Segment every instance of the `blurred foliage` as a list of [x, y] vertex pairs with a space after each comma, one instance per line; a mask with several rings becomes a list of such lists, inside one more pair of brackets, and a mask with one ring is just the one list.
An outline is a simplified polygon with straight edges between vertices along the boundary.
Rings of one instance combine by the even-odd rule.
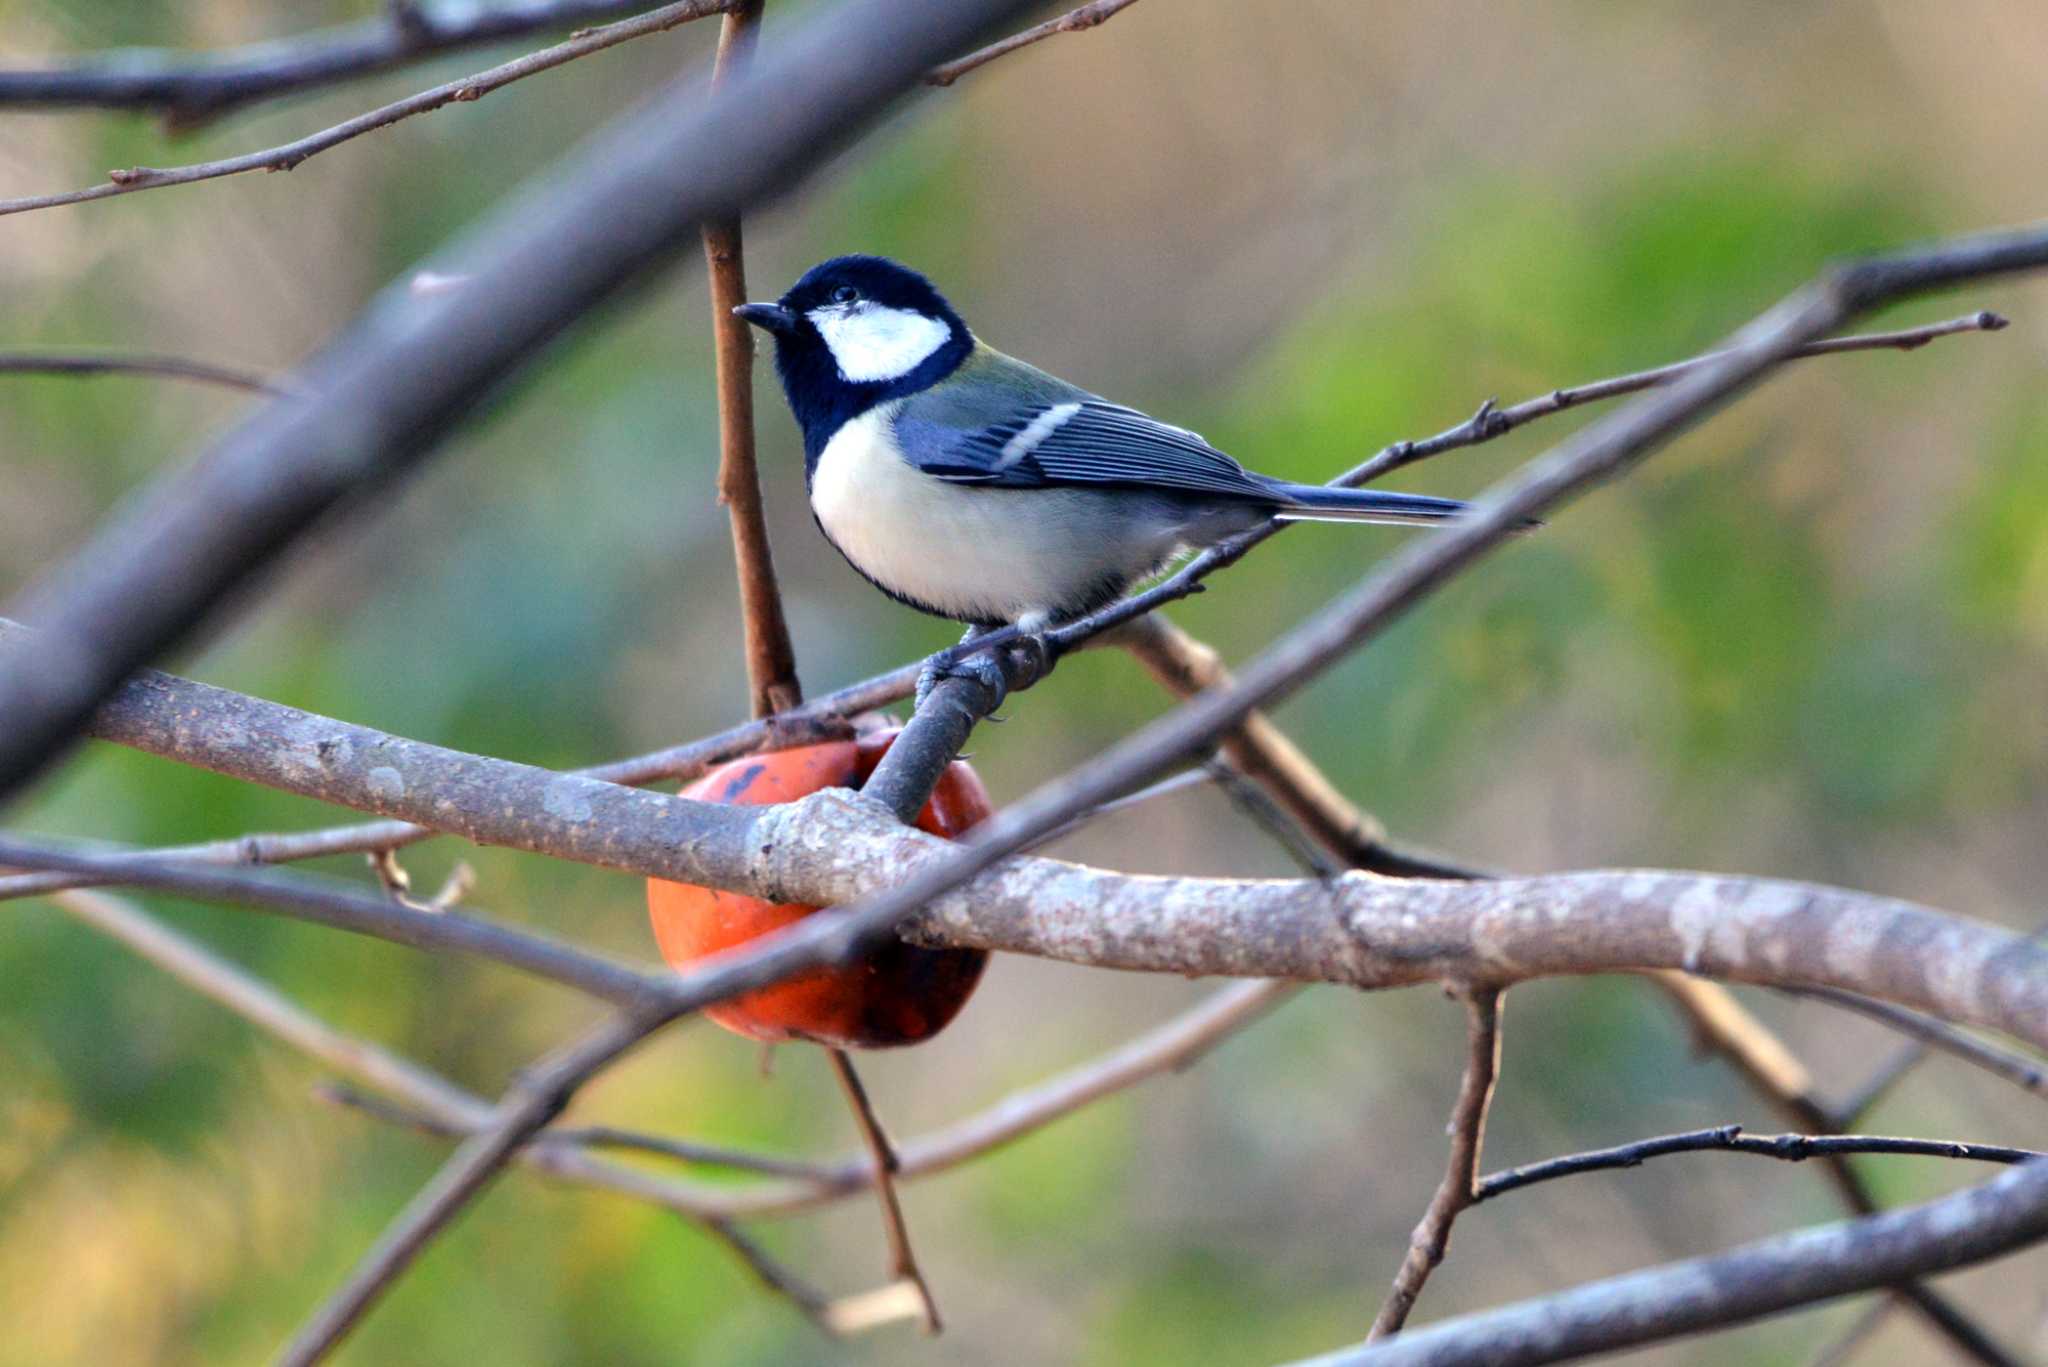
[[[1503, 402], [1705, 348], [1831, 257], [2034, 212], [2048, 113], [2020, 106], [2048, 20], [1984, 0], [1948, 22], [1853, 0], [1811, 7], [1368, 7], [1304, 0], [1284, 27], [1218, 0], [1157, 1], [930, 96], [748, 229], [756, 294], [837, 250], [882, 250], [930, 270], [991, 342], [1202, 431], [1263, 470], [1309, 480]], [[1893, 324], [1991, 304], [2017, 319], [2003, 336], [1806, 363], [1427, 602], [1280, 713], [1338, 780], [1406, 836], [1505, 867], [1688, 864], [1834, 879], [2018, 922], [2036, 914], [2048, 780], [2048, 414], [2039, 377], [2048, 291], [2030, 284], [1900, 311]], [[424, 1261], [342, 1355], [345, 1362], [1267, 1361], [1356, 1339], [1441, 1168], [1441, 1120], [1462, 1043], [1454, 1013], [1430, 998], [1313, 992], [1203, 1062], [907, 1194], [951, 1332], [826, 1346], [700, 1233], [660, 1211], [510, 1173]], [[744, 707], [698, 275], [682, 270], [570, 335], [371, 516], [335, 527], [183, 669], [226, 685], [458, 747], [567, 767], [728, 724]], [[38, 902], [0, 910], [0, 1363], [260, 1361], [430, 1173], [444, 1146], [308, 1101], [320, 1072]], [[633, 97], [709, 51], [701, 24], [391, 129], [276, 176], [250, 177], [0, 221], [7, 345], [129, 345], [282, 368]], [[1432, 1317], [1732, 1242], [1833, 1211], [1815, 1173], [1710, 1156], [1520, 1196], [1473, 1215], [1422, 1308]], [[588, 1004], [501, 973], [239, 911], [142, 899], [336, 1024], [407, 1051], [483, 1093], [591, 1015]], [[1638, 984], [1617, 980], [1518, 989], [1490, 1154], [1502, 1165], [1669, 1129], [1772, 1118], [1687, 1043]], [[148, 382], [0, 379], [0, 592], [64, 552], [105, 510], [233, 417], [233, 396]], [[867, 1069], [898, 1134], [937, 1125], [1163, 1018], [1195, 989], [1006, 961], [946, 1038]], [[738, 1040], [674, 1031], [591, 1091], [577, 1114], [780, 1151], [839, 1152], [852, 1134], [821, 1065], [787, 1049], [767, 1082]], [[764, 379], [761, 432], [774, 534], [808, 685], [820, 690], [897, 663], [953, 634], [880, 599], [843, 568], [808, 523], [795, 436]], [[494, 59], [479, 53], [243, 114], [175, 143], [139, 116], [10, 117], [6, 194], [87, 183], [107, 166], [192, 160], [279, 141]], [[153, 844], [323, 823], [322, 807], [95, 746], [11, 814], [31, 828]], [[0, 46], [12, 59], [127, 44], [215, 45], [369, 15], [373, 2], [0, 0]], [[1165, 706], [1125, 661], [1081, 656], [974, 743], [998, 799], [1017, 796]], [[1178, 616], [1238, 660], [1356, 581], [1396, 534], [1307, 526], [1251, 557]], [[482, 908], [627, 957], [653, 952], [631, 881], [503, 853], [426, 846], [405, 856], [422, 885], [471, 858]], [[1288, 865], [1221, 802], [1202, 797], [1125, 816], [1065, 848], [1122, 867], [1258, 876]], [[1883, 1129], [2039, 1143], [2038, 1125], [1991, 1085], [1935, 1065], [1886, 1104]], [[867, 1203], [762, 1230], [771, 1247], [836, 1291], [872, 1285], [884, 1258]], [[1833, 1013], [1759, 1001], [1837, 1094], [1890, 1045]], [[1404, 473], [1399, 487], [1471, 493], [1588, 418], [1572, 414]], [[1666, 1351], [1666, 1361], [1796, 1361], [1853, 1312], [1844, 1307]], [[2014, 1343], [2039, 1332], [2041, 1255], [1954, 1282]], [[1901, 1161], [1867, 1168], [1888, 1198], [1916, 1199], [1975, 1175]], [[1927, 1347], [1901, 1322], [1871, 1356]], [[2033, 1292], [1971, 1297], [1984, 1276]]]

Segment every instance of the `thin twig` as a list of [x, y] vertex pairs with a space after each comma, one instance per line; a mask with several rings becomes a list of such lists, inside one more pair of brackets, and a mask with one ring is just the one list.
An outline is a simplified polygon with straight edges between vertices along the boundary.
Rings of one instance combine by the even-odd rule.
[[1851, 991], [1828, 988], [1801, 988], [1792, 995], [1814, 998], [1869, 1017], [1891, 1028], [1995, 1074], [2036, 1096], [2048, 1096], [2048, 1067], [2038, 1061], [1992, 1043], [1927, 1014], [1887, 1002], [1880, 1002]]
[[90, 107], [160, 111], [174, 130], [184, 130], [246, 105], [425, 61], [452, 50], [495, 43], [652, 8], [652, 0], [494, 0], [493, 4], [407, 5], [360, 23], [210, 53], [132, 49], [88, 56], [65, 65], [0, 71], [0, 104], [24, 107]]
[[0, 374], [27, 374], [93, 377], [112, 375], [141, 375], [186, 380], [256, 393], [283, 394], [291, 392], [285, 385], [256, 371], [169, 355], [80, 352], [45, 352], [13, 351], [0, 353]]
[[810, 1286], [731, 1221], [719, 1217], [699, 1222], [702, 1227], [727, 1246], [749, 1269], [764, 1288], [790, 1301], [822, 1332], [834, 1335], [833, 1306], [827, 1297]]
[[1092, 0], [1070, 12], [998, 41], [964, 57], [935, 68], [926, 78], [928, 85], [949, 87], [961, 77], [994, 60], [1058, 34], [1082, 31], [1098, 26], [1132, 4], [1136, 0]]
[[1872, 1298], [1869, 1304], [1841, 1334], [1821, 1347], [1810, 1361], [1810, 1367], [1843, 1367], [1871, 1338], [1888, 1319], [1899, 1300], [1894, 1294], [1884, 1294]]
[[552, 1127], [542, 1135], [546, 1142], [597, 1149], [617, 1149], [659, 1156], [694, 1165], [711, 1166], [778, 1177], [811, 1178], [816, 1174], [818, 1164], [744, 1150], [737, 1150], [671, 1137], [654, 1135], [602, 1125]]
[[105, 183], [75, 191], [0, 200], [0, 215], [56, 207], [169, 186], [194, 183], [252, 171], [290, 171], [314, 155], [365, 134], [453, 103], [474, 101], [509, 84], [641, 36], [660, 32], [724, 10], [729, 0], [682, 0], [643, 15], [582, 33], [562, 43], [380, 107], [292, 142], [237, 156], [177, 167], [159, 168], [140, 166], [110, 171]]
[[1655, 1137], [1617, 1146], [1545, 1160], [1488, 1175], [1476, 1184], [1475, 1204], [1530, 1185], [1587, 1172], [1638, 1167], [1647, 1159], [1681, 1153], [1721, 1151], [1761, 1156], [1796, 1163], [1815, 1157], [1854, 1154], [1890, 1154], [2014, 1164], [2048, 1156], [2029, 1149], [1951, 1141], [1860, 1135], [1747, 1134], [1739, 1124]]
[[895, 1177], [901, 1166], [897, 1152], [882, 1126], [851, 1059], [843, 1049], [827, 1049], [828, 1057], [871, 1157], [874, 1185], [880, 1202], [891, 1261], [891, 1272], [896, 1280], [909, 1283], [914, 1289], [924, 1332], [935, 1335], [943, 1328], [936, 1302], [917, 1263], [897, 1194]]
[[1484, 1127], [1497, 1076], [1500, 1052], [1499, 1022], [1501, 995], [1497, 989], [1481, 987], [1467, 990], [1468, 1052], [1449, 1126], [1451, 1145], [1445, 1176], [1411, 1237], [1410, 1245], [1390, 1291], [1372, 1325], [1368, 1341], [1376, 1341], [1399, 1333], [1426, 1281], [1446, 1255], [1452, 1226], [1460, 1212], [1475, 1201]]

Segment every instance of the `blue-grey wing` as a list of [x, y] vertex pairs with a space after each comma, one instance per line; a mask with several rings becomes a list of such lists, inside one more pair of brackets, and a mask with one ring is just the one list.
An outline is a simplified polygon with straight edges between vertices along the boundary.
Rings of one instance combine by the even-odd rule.
[[1086, 396], [1018, 405], [1000, 422], [963, 429], [926, 421], [911, 407], [898, 416], [897, 432], [904, 453], [926, 473], [948, 481], [998, 488], [1036, 488], [1097, 485], [1155, 488], [1239, 498], [1270, 498], [1268, 486], [1195, 433], [1157, 421], [1138, 411]]

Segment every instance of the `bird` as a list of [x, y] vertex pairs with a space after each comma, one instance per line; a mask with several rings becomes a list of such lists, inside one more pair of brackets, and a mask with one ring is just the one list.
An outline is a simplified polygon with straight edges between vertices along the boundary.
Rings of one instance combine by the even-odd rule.
[[1042, 633], [1104, 606], [1188, 554], [1275, 518], [1389, 524], [1440, 524], [1469, 510], [1462, 501], [1415, 494], [1300, 484], [1252, 472], [1193, 432], [1108, 400], [986, 345], [924, 274], [883, 256], [846, 254], [811, 267], [777, 302], [737, 305], [733, 314], [772, 336], [780, 385], [803, 438], [807, 490], [816, 525], [854, 570], [889, 597], [920, 611], [968, 624], [960, 645], [933, 657], [919, 683], [919, 700], [943, 677], [966, 673], [1003, 695], [1003, 671], [973, 643], [1004, 628], [1046, 660]]

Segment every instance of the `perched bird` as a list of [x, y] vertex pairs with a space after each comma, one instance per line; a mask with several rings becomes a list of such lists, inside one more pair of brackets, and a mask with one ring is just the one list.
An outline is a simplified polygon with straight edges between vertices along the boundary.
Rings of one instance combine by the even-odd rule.
[[[810, 502], [819, 528], [855, 569], [886, 594], [914, 608], [969, 624], [968, 637], [1010, 623], [1029, 636], [1103, 606], [1189, 550], [1207, 546], [1272, 518], [1401, 524], [1440, 522], [1468, 507], [1450, 498], [1294, 484], [1247, 470], [1198, 436], [1092, 394], [981, 343], [927, 277], [885, 258], [855, 255], [830, 259], [807, 272], [778, 302], [742, 304], [734, 312], [775, 337], [777, 372], [803, 435]], [[947, 654], [925, 680], [955, 670]], [[957, 661], [985, 679], [987, 661]]]

